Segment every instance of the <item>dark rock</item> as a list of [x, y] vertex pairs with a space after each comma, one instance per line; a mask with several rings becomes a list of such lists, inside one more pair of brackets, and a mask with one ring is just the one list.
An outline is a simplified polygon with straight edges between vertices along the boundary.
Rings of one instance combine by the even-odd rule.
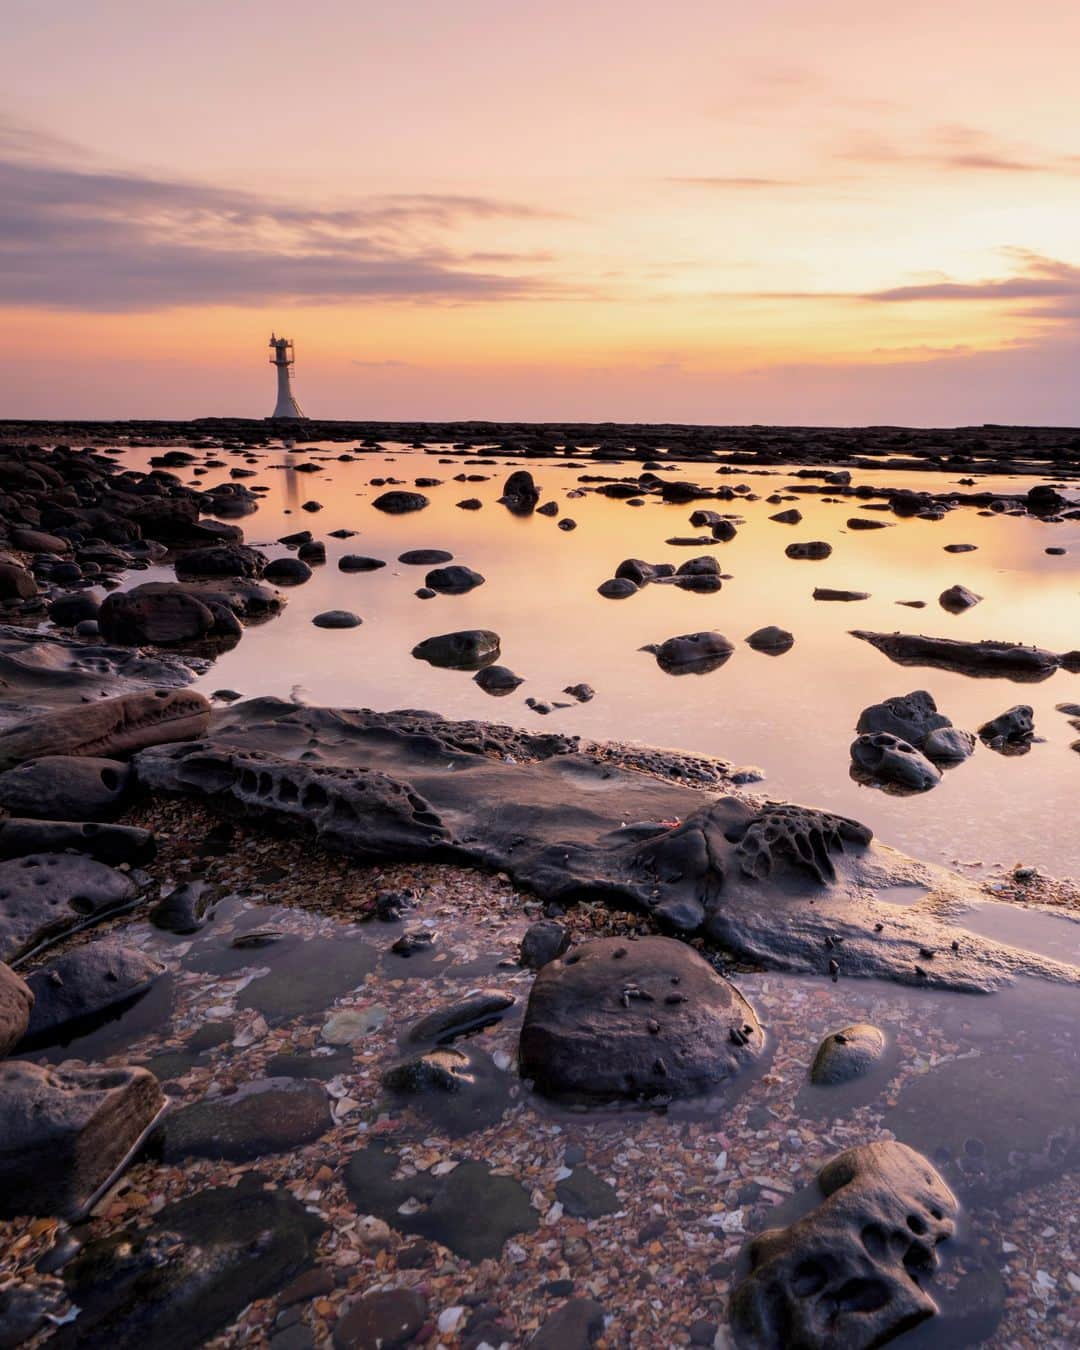
[[851, 1350], [872, 1350], [938, 1313], [938, 1305], [923, 1286], [937, 1265], [936, 1247], [954, 1234], [958, 1206], [954, 1196], [928, 1162], [903, 1144], [884, 1141], [852, 1149], [831, 1160], [817, 1176], [817, 1189], [824, 1198], [816, 1209], [783, 1229], [771, 1229], [755, 1237], [748, 1246], [750, 1272], [732, 1295], [731, 1315], [736, 1344], [761, 1350], [786, 1350], [795, 1344], [808, 1350], [830, 1350], [841, 1345]]
[[37, 584], [32, 573], [16, 563], [0, 560], [0, 601], [11, 601], [33, 599], [38, 592]]
[[435, 549], [416, 549], [407, 551], [399, 555], [398, 561], [407, 565], [433, 567], [452, 562], [453, 554], [445, 550]]
[[657, 579], [672, 576], [675, 572], [674, 566], [670, 564], [651, 564], [642, 560], [630, 558], [622, 561], [615, 570], [615, 579], [628, 579], [639, 587]]
[[562, 924], [554, 920], [541, 920], [531, 925], [526, 931], [521, 941], [520, 960], [522, 965], [530, 969], [538, 970], [560, 956], [568, 950], [571, 941], [569, 930]]
[[951, 544], [944, 546], [944, 551], [948, 553], [957, 554], [977, 551], [978, 546], [970, 544]]
[[333, 1126], [326, 1092], [312, 1080], [291, 1078], [267, 1079], [243, 1083], [233, 1094], [201, 1101], [172, 1112], [164, 1121], [162, 1154], [166, 1162], [175, 1162], [188, 1156], [243, 1161], [294, 1149], [320, 1137]]
[[542, 968], [532, 988], [521, 1035], [519, 1058], [522, 1075], [533, 1079], [538, 1089], [549, 1095], [587, 1101], [684, 1097], [717, 1089], [764, 1050], [764, 1035], [751, 1006], [692, 949], [669, 938], [649, 937], [630, 943], [608, 938], [590, 942]]
[[211, 898], [207, 883], [197, 878], [183, 883], [167, 894], [150, 912], [149, 918], [154, 927], [181, 935], [195, 933], [203, 926]]
[[500, 665], [492, 665], [482, 669], [474, 675], [474, 682], [478, 684], [483, 691], [493, 696], [500, 697], [510, 693], [524, 682], [522, 677], [518, 676], [507, 667]]
[[565, 517], [559, 521], [558, 528], [564, 532], [568, 532], [577, 528], [577, 522], [571, 518]]
[[935, 764], [955, 764], [963, 761], [973, 753], [975, 745], [975, 737], [970, 733], [950, 726], [931, 731], [925, 738], [921, 747], [924, 754]]
[[263, 575], [267, 562], [266, 556], [259, 551], [249, 546], [234, 543], [192, 550], [178, 555], [175, 566], [176, 574], [180, 581], [201, 578], [247, 577], [256, 579]]
[[17, 767], [0, 774], [0, 806], [13, 815], [53, 821], [101, 821], [110, 819], [120, 812], [128, 791], [130, 776], [129, 766], [119, 761], [82, 756], [47, 756], [28, 760]]
[[124, 863], [141, 866], [151, 861], [156, 854], [156, 842], [150, 831], [138, 827], [90, 822], [47, 822], [34, 819], [10, 818], [0, 821], [0, 859], [17, 858], [34, 853], [79, 852], [112, 866]]
[[557, 516], [559, 512], [559, 507], [557, 503], [552, 500], [538, 507], [536, 513], [552, 519]]
[[456, 1136], [490, 1126], [500, 1119], [509, 1105], [509, 1079], [496, 1068], [489, 1054], [470, 1043], [462, 1047], [442, 1044], [394, 1065], [383, 1073], [382, 1082], [385, 1088], [406, 1100], [440, 1128]]
[[34, 1008], [19, 1052], [70, 1040], [110, 1013], [127, 1006], [148, 992], [165, 971], [166, 966], [136, 948], [121, 945], [112, 941], [100, 941], [70, 951], [30, 975], [26, 981], [34, 996]]
[[891, 635], [852, 629], [852, 635], [868, 642], [898, 664], [928, 666], [950, 670], [977, 677], [1005, 677], [1015, 681], [1038, 682], [1049, 677], [1062, 662], [1058, 655], [1038, 648], [993, 641], [972, 642], [895, 633]]
[[429, 929], [421, 928], [407, 931], [397, 938], [391, 947], [391, 951], [400, 956], [408, 958], [415, 954], [428, 951], [434, 944], [436, 939], [436, 933]]
[[713, 539], [723, 542], [729, 542], [735, 538], [737, 534], [736, 526], [729, 520], [722, 520], [712, 525], [711, 532]]
[[280, 585], [299, 585], [309, 580], [313, 574], [310, 566], [299, 557], [282, 557], [273, 560], [267, 564], [263, 574], [267, 581]]
[[556, 1184], [556, 1197], [563, 1205], [565, 1212], [573, 1217], [593, 1219], [617, 1212], [621, 1207], [616, 1191], [587, 1167], [577, 1165], [568, 1176]]
[[465, 566], [453, 564], [449, 566], [434, 569], [426, 574], [425, 581], [427, 586], [438, 593], [447, 594], [463, 594], [483, 584], [485, 579], [481, 574]]
[[417, 589], [414, 593], [416, 597], [425, 600], [436, 598], [437, 593], [426, 586]]
[[103, 601], [98, 618], [101, 632], [108, 642], [132, 644], [173, 645], [200, 640], [210, 635], [217, 621], [211, 608], [179, 585], [152, 582], [137, 586], [130, 590], [113, 592]]
[[350, 573], [368, 572], [380, 569], [386, 566], [385, 561], [371, 557], [361, 555], [347, 554], [340, 558], [338, 564], [339, 570]]
[[104, 597], [101, 591], [94, 590], [82, 590], [59, 596], [52, 600], [49, 607], [49, 618], [60, 627], [74, 627], [83, 621], [96, 620]]
[[314, 626], [325, 629], [350, 629], [360, 626], [363, 622], [361, 618], [350, 611], [344, 610], [329, 610], [316, 615], [312, 620]]
[[799, 560], [822, 560], [829, 557], [832, 552], [832, 547], [825, 541], [811, 541], [802, 543], [794, 543], [787, 546], [785, 553], [788, 558]]
[[409, 1345], [424, 1325], [428, 1314], [428, 1301], [420, 1291], [406, 1288], [381, 1289], [366, 1294], [347, 1308], [334, 1327], [333, 1340], [335, 1350], [392, 1350]]
[[64, 932], [90, 916], [115, 908], [131, 898], [136, 890], [129, 876], [84, 856], [64, 854], [34, 854], [0, 863], [0, 960], [9, 961], [44, 940]]
[[583, 682], [574, 685], [565, 687], [563, 692], [571, 696], [581, 703], [590, 702], [595, 696], [596, 691], [588, 684]]
[[321, 565], [326, 563], [326, 545], [321, 541], [311, 541], [301, 544], [297, 552], [297, 557], [306, 564], [313, 565]]
[[746, 638], [746, 643], [754, 650], [771, 655], [778, 655], [790, 650], [794, 643], [793, 635], [788, 631], [776, 626], [767, 626], [757, 630]]
[[715, 558], [708, 555], [698, 557], [686, 560], [676, 568], [676, 576], [680, 577], [699, 576], [705, 576], [713, 578], [719, 578], [721, 569]]
[[489, 630], [465, 630], [426, 638], [412, 649], [412, 655], [417, 659], [424, 660], [437, 667], [470, 671], [475, 671], [496, 662], [500, 654], [500, 641], [497, 634]]
[[847, 1026], [823, 1039], [816, 1052], [810, 1072], [811, 1081], [818, 1085], [833, 1085], [848, 1082], [867, 1073], [879, 1062], [886, 1048], [885, 1034], [871, 1024], [859, 1023]]
[[594, 1300], [583, 1297], [576, 1297], [569, 1300], [548, 1317], [529, 1342], [529, 1350], [589, 1350], [603, 1333], [605, 1316], [603, 1307]]
[[406, 1034], [405, 1040], [414, 1044], [432, 1044], [447, 1043], [466, 1033], [500, 1021], [503, 1013], [516, 1002], [514, 996], [497, 989], [480, 989], [451, 1005], [438, 1009], [413, 1023]]
[[22, 978], [4, 964], [0, 962], [0, 1058], [5, 1057], [21, 1039], [27, 1027], [34, 1000], [33, 992]]
[[1007, 743], [1013, 745], [1030, 743], [1034, 735], [1033, 708], [1029, 705], [1016, 705], [980, 726], [978, 730], [979, 737], [987, 744], [993, 747], [997, 743]]
[[858, 736], [851, 746], [851, 755], [854, 769], [867, 780], [879, 785], [889, 784], [913, 792], [927, 791], [941, 781], [940, 773], [925, 755], [910, 743], [887, 732], [875, 732]]
[[886, 732], [920, 749], [931, 732], [952, 727], [950, 719], [938, 712], [936, 703], [931, 694], [924, 690], [917, 690], [905, 696], [895, 696], [864, 709], [859, 718], [856, 729], [860, 734]]
[[537, 504], [541, 495], [529, 470], [515, 470], [505, 481], [500, 501], [513, 511], [524, 512], [531, 512]]
[[144, 1069], [128, 1067], [86, 1067], [72, 1060], [61, 1066], [46, 1066], [19, 1060], [0, 1062], [0, 1218], [9, 1219], [22, 1215], [75, 1217], [119, 1165], [162, 1107], [163, 1100], [155, 1077]]
[[392, 490], [381, 495], [372, 501], [372, 506], [376, 509], [389, 514], [404, 514], [418, 511], [430, 505], [430, 499], [421, 493], [398, 490]]
[[[455, 504], [460, 509], [472, 511], [482, 509], [483, 503], [479, 499], [474, 498], [464, 499]], [[561, 524], [565, 525], [565, 521]]]
[[623, 599], [637, 594], [639, 587], [632, 581], [627, 578], [613, 578], [604, 581], [597, 588], [597, 592], [605, 598]]
[[770, 516], [769, 519], [776, 522], [793, 525], [801, 523], [803, 517], [801, 512], [796, 508], [789, 508]]
[[864, 600], [870, 598], [870, 593], [847, 590], [817, 587], [813, 593], [813, 599], [820, 601], [851, 602]]
[[939, 603], [943, 609], [951, 613], [960, 613], [979, 603], [984, 598], [962, 585], [955, 585], [941, 592], [939, 599]]
[[848, 528], [857, 531], [866, 531], [887, 528], [890, 523], [864, 517], [853, 517], [848, 519], [846, 523]]
[[59, 1316], [54, 1310], [60, 1302], [53, 1289], [8, 1278], [0, 1287], [0, 1350], [17, 1350], [48, 1324], [51, 1316]]
[[655, 648], [650, 648], [654, 653], [658, 664], [666, 673], [675, 675], [708, 673], [717, 669], [729, 659], [734, 650], [733, 644], [722, 634], [715, 632], [700, 632], [670, 638]]

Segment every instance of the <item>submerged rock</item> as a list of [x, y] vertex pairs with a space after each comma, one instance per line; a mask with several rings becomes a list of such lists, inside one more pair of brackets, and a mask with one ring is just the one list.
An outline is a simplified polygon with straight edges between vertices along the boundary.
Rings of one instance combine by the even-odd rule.
[[229, 1095], [200, 1101], [171, 1113], [164, 1121], [162, 1155], [170, 1163], [189, 1156], [243, 1161], [293, 1149], [318, 1138], [333, 1126], [326, 1091], [313, 1080], [294, 1078], [270, 1078], [244, 1083]]
[[961, 613], [981, 602], [983, 597], [978, 595], [963, 585], [954, 585], [941, 593], [939, 597], [939, 603], [943, 609], [951, 613]]
[[794, 644], [794, 638], [791, 633], [777, 626], [767, 626], [757, 630], [746, 638], [747, 645], [757, 651], [771, 655], [778, 655], [787, 652]]
[[607, 938], [588, 943], [541, 969], [531, 991], [521, 1035], [519, 1055], [522, 1075], [533, 1079], [538, 1089], [548, 1095], [588, 1101], [685, 1097], [715, 1090], [763, 1052], [765, 1036], [749, 1003], [690, 947], [668, 938], [650, 937], [631, 942]]
[[822, 560], [828, 558], [832, 552], [831, 545], [823, 541], [811, 541], [802, 543], [794, 543], [787, 546], [785, 553], [788, 558], [799, 560]]
[[554, 920], [541, 920], [531, 925], [526, 931], [521, 941], [520, 956], [521, 964], [529, 969], [538, 970], [560, 956], [569, 948], [571, 940], [569, 930], [563, 925]]
[[820, 1085], [833, 1085], [848, 1082], [867, 1073], [881, 1058], [886, 1048], [886, 1037], [877, 1027], [863, 1022], [845, 1027], [825, 1037], [818, 1047], [810, 1072], [811, 1082]]
[[493, 696], [500, 697], [512, 692], [524, 682], [523, 678], [517, 675], [506, 666], [498, 665], [492, 665], [482, 669], [474, 675], [474, 682], [486, 693]]
[[515, 1004], [514, 996], [497, 989], [482, 989], [469, 994], [455, 1003], [436, 1010], [413, 1023], [406, 1034], [405, 1041], [415, 1044], [432, 1044], [449, 1042], [466, 1033], [492, 1024], [500, 1020], [504, 1012]]
[[425, 580], [426, 586], [438, 593], [453, 595], [464, 594], [484, 584], [485, 579], [481, 574], [466, 566], [455, 564], [434, 569], [426, 574]]
[[382, 1078], [384, 1087], [413, 1105], [440, 1128], [457, 1136], [490, 1126], [500, 1119], [509, 1105], [509, 1078], [497, 1069], [489, 1055], [474, 1045], [440, 1045], [397, 1064], [385, 1071]]
[[336, 1350], [395, 1350], [413, 1343], [415, 1337], [425, 1324], [428, 1313], [428, 1300], [419, 1290], [403, 1288], [381, 1289], [365, 1294], [346, 1308], [334, 1327], [333, 1344]]
[[105, 940], [74, 949], [29, 975], [27, 983], [34, 996], [34, 1006], [19, 1052], [68, 1040], [94, 1022], [142, 997], [165, 972], [165, 965], [136, 948]]
[[1045, 650], [1011, 643], [989, 641], [973, 642], [898, 633], [888, 634], [852, 629], [852, 635], [871, 644], [898, 664], [930, 666], [975, 676], [999, 676], [1017, 681], [1037, 682], [1048, 678], [1063, 662], [1063, 657]]
[[430, 499], [422, 493], [399, 490], [391, 490], [374, 499], [371, 504], [376, 509], [389, 514], [403, 514], [415, 512], [425, 508], [430, 504]]
[[923, 1286], [938, 1264], [936, 1246], [953, 1235], [959, 1206], [948, 1186], [925, 1159], [905, 1145], [886, 1141], [850, 1149], [831, 1160], [818, 1175], [816, 1184], [822, 1198], [817, 1208], [783, 1229], [769, 1229], [748, 1244], [750, 1272], [732, 1294], [731, 1319], [737, 1345], [752, 1350], [787, 1350], [796, 1345], [806, 1350], [872, 1350], [938, 1313], [938, 1305]]

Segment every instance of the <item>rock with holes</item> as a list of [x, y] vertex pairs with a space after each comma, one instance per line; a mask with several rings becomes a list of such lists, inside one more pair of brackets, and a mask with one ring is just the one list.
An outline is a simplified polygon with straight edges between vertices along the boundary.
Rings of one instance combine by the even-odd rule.
[[807, 1350], [872, 1350], [938, 1313], [938, 1305], [926, 1287], [938, 1263], [937, 1246], [953, 1235], [959, 1207], [952, 1192], [927, 1160], [903, 1144], [886, 1141], [853, 1148], [832, 1159], [817, 1176], [816, 1187], [822, 1199], [815, 1210], [782, 1229], [769, 1229], [748, 1244], [749, 1273], [734, 1292], [730, 1319], [737, 1345], [752, 1350], [786, 1350], [795, 1345]]
[[138, 827], [94, 822], [50, 821], [13, 817], [0, 821], [0, 859], [18, 858], [34, 853], [50, 852], [54, 853], [71, 852], [82, 853], [114, 867], [122, 863], [140, 866], [152, 861], [156, 852], [156, 841], [151, 831]]
[[929, 691], [916, 690], [907, 695], [891, 697], [864, 709], [860, 715], [856, 729], [859, 734], [888, 733], [922, 750], [927, 737], [935, 730], [952, 727], [950, 719], [938, 711], [936, 703]]
[[863, 780], [878, 786], [890, 786], [910, 792], [924, 792], [941, 782], [941, 774], [926, 756], [909, 743], [887, 732], [877, 732], [858, 736], [851, 746], [852, 769]]
[[109, 758], [130, 753], [152, 745], [189, 739], [204, 734], [209, 721], [210, 703], [203, 694], [191, 690], [151, 689], [98, 700], [87, 705], [60, 709], [26, 721], [0, 735], [0, 770], [30, 759], [61, 755], [95, 756]]
[[129, 788], [130, 770], [128, 765], [112, 759], [60, 755], [28, 760], [17, 767], [0, 774], [0, 806], [13, 815], [56, 821], [97, 821], [110, 819], [120, 812]]
[[7, 1055], [23, 1036], [31, 1013], [34, 997], [26, 982], [6, 965], [0, 962], [0, 1057]]
[[59, 1066], [38, 1065], [21, 1059], [0, 1063], [0, 1219], [27, 1215], [74, 1217], [122, 1162], [161, 1109], [164, 1101], [155, 1076], [143, 1068], [91, 1068], [70, 1060]]
[[100, 941], [70, 951], [29, 975], [27, 983], [34, 996], [34, 1007], [19, 1052], [69, 1040], [110, 1013], [116, 1012], [146, 994], [166, 969], [163, 964], [136, 948], [109, 941]]
[[188, 745], [158, 748], [140, 753], [135, 762], [139, 782], [154, 791], [205, 795], [210, 800], [228, 801], [265, 819], [276, 815], [283, 821], [311, 829], [320, 841], [360, 858], [421, 857], [449, 843], [449, 834], [436, 811], [410, 787], [376, 771], [363, 769], [327, 770], [256, 751], [241, 751], [203, 741]]
[[876, 1027], [865, 1022], [847, 1026], [825, 1037], [819, 1045], [810, 1070], [811, 1081], [818, 1085], [833, 1085], [848, 1082], [865, 1074], [881, 1059], [886, 1047], [885, 1035]]
[[1033, 708], [1029, 705], [1016, 705], [979, 727], [979, 736], [990, 748], [1003, 748], [1030, 745], [1035, 733]]
[[46, 939], [61, 934], [89, 917], [117, 907], [130, 899], [136, 891], [130, 877], [88, 857], [68, 854], [33, 854], [0, 863], [0, 960], [9, 961]]
[[632, 941], [602, 939], [585, 944], [540, 969], [531, 991], [520, 1038], [520, 1070], [545, 1094], [573, 1101], [649, 1100], [688, 1097], [717, 1090], [763, 1052], [765, 1037], [751, 1005], [689, 946], [669, 938], [650, 937]]

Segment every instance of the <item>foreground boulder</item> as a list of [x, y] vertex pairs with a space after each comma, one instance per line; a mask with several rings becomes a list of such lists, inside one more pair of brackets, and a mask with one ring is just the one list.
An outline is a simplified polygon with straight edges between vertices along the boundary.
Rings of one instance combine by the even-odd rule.
[[102, 604], [98, 617], [100, 631], [107, 641], [133, 645], [151, 644], [164, 646], [195, 642], [211, 636], [218, 621], [215, 611], [177, 584], [152, 582], [110, 594]]
[[114, 908], [131, 898], [135, 892], [134, 884], [128, 875], [84, 856], [65, 854], [33, 854], [0, 863], [0, 960], [11, 960], [45, 939], [59, 935], [88, 917]]
[[61, 755], [29, 760], [14, 768], [0, 774], [0, 806], [14, 815], [54, 821], [74, 820], [87, 821], [105, 821], [118, 814], [126, 796], [130, 774], [129, 766], [116, 760], [84, 756], [67, 756]]
[[34, 1005], [19, 1052], [66, 1040], [112, 1012], [116, 1012], [148, 992], [165, 971], [165, 966], [139, 949], [109, 941], [100, 941], [70, 951], [28, 977], [27, 984], [34, 997]]
[[29, 1020], [34, 1000], [33, 993], [23, 979], [4, 964], [0, 962], [0, 1057], [7, 1055], [23, 1036]]
[[771, 1229], [754, 1238], [749, 1247], [750, 1272], [733, 1294], [731, 1318], [737, 1344], [751, 1350], [838, 1350], [872, 1350], [938, 1313], [938, 1305], [923, 1286], [937, 1265], [936, 1246], [953, 1235], [959, 1207], [951, 1191], [927, 1160], [901, 1143], [881, 1142], [850, 1149], [829, 1162], [818, 1175], [816, 1186], [824, 1199], [815, 1210], [783, 1229]]
[[92, 822], [50, 821], [13, 817], [0, 821], [0, 859], [19, 858], [35, 853], [77, 852], [113, 866], [120, 864], [143, 865], [153, 860], [156, 852], [156, 840], [150, 831], [139, 827]]
[[687, 1097], [716, 1089], [763, 1052], [765, 1036], [749, 1003], [691, 948], [671, 938], [651, 937], [632, 942], [606, 938], [586, 944], [542, 968], [532, 988], [521, 1034], [519, 1058], [522, 1073], [547, 1095], [597, 1101]]
[[0, 1219], [23, 1215], [76, 1216], [121, 1163], [164, 1105], [156, 1078], [144, 1068], [87, 1067], [71, 1060], [58, 1068], [22, 1061], [0, 1063]]

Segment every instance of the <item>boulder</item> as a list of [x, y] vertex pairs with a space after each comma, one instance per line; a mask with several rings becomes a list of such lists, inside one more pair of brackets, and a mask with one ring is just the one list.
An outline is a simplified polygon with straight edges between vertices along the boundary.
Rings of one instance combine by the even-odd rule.
[[102, 604], [98, 619], [101, 632], [107, 641], [132, 645], [148, 644], [165, 646], [197, 641], [210, 636], [217, 622], [211, 608], [179, 585], [168, 583], [145, 583], [130, 590], [111, 593]]
[[848, 1082], [867, 1073], [883, 1056], [886, 1046], [885, 1035], [872, 1024], [859, 1023], [847, 1026], [825, 1037], [819, 1045], [810, 1070], [811, 1081], [818, 1085], [834, 1085]]
[[960, 613], [978, 604], [984, 598], [978, 595], [963, 585], [955, 585], [942, 592], [939, 596], [939, 603], [943, 609], [951, 613]]
[[785, 553], [788, 558], [798, 560], [822, 560], [828, 558], [832, 552], [831, 545], [823, 541], [810, 541], [801, 543], [794, 543], [787, 546]]
[[309, 580], [313, 575], [311, 567], [299, 557], [286, 556], [275, 559], [267, 564], [263, 574], [266, 580], [278, 585], [299, 585]]
[[864, 709], [859, 718], [856, 729], [861, 735], [885, 732], [902, 739], [920, 750], [931, 732], [952, 727], [950, 719], [939, 712], [935, 701], [930, 693], [924, 690], [917, 690], [905, 696], [895, 696]]
[[510, 693], [524, 682], [523, 678], [517, 675], [506, 666], [498, 665], [491, 665], [480, 670], [474, 676], [474, 681], [486, 693], [493, 696], [500, 697]]
[[538, 970], [565, 953], [569, 948], [571, 940], [569, 930], [562, 924], [554, 920], [541, 920], [529, 926], [523, 936], [520, 949], [520, 961], [524, 967], [534, 970]]
[[130, 876], [84, 856], [65, 854], [33, 854], [0, 863], [0, 960], [9, 961], [46, 939], [62, 933], [88, 917], [114, 908], [130, 899], [136, 891]]
[[25, 981], [5, 964], [0, 963], [0, 1058], [8, 1054], [21, 1039], [26, 1030], [35, 996]]
[[953, 1235], [959, 1207], [951, 1191], [927, 1160], [902, 1144], [886, 1141], [849, 1149], [826, 1164], [817, 1177], [818, 1207], [783, 1229], [770, 1229], [753, 1238], [748, 1247], [749, 1273], [732, 1294], [731, 1320], [737, 1346], [754, 1350], [787, 1350], [796, 1344], [804, 1350], [872, 1350], [938, 1313], [938, 1305], [925, 1287], [938, 1264], [937, 1245]]
[[746, 638], [747, 645], [757, 651], [771, 655], [778, 655], [787, 652], [794, 644], [794, 637], [790, 632], [774, 625], [770, 625], [756, 630]]
[[879, 785], [890, 785], [913, 792], [927, 791], [941, 781], [941, 775], [928, 758], [911, 744], [887, 732], [876, 732], [858, 736], [852, 744], [850, 752], [854, 769], [867, 780]]
[[0, 1219], [11, 1219], [21, 1215], [76, 1217], [122, 1162], [162, 1108], [163, 1100], [156, 1078], [145, 1069], [132, 1067], [90, 1067], [71, 1060], [57, 1067], [13, 1059], [0, 1064]]
[[413, 657], [428, 662], [437, 667], [470, 671], [476, 671], [497, 661], [500, 654], [500, 640], [498, 634], [488, 630], [464, 630], [431, 637], [420, 642], [412, 650]]
[[1047, 678], [1064, 662], [1062, 656], [1042, 649], [1012, 643], [993, 641], [972, 642], [899, 633], [888, 634], [852, 629], [852, 635], [869, 643], [898, 664], [936, 667], [978, 677], [1003, 677], [1018, 681], [1038, 682]]
[[244, 577], [256, 579], [263, 575], [267, 562], [266, 556], [257, 549], [237, 543], [228, 543], [215, 546], [194, 549], [180, 554], [176, 559], [175, 570], [179, 580], [206, 578]]
[[433, 567], [452, 562], [453, 554], [445, 550], [435, 549], [413, 549], [399, 555], [398, 561], [404, 565]]
[[425, 583], [430, 589], [443, 594], [464, 594], [477, 587], [484, 584], [485, 578], [473, 569], [461, 565], [453, 564], [449, 566], [436, 568], [426, 574]]
[[338, 1320], [333, 1331], [334, 1350], [396, 1350], [411, 1344], [427, 1321], [428, 1301], [422, 1292], [410, 1288], [376, 1289], [350, 1304]]
[[1030, 742], [1034, 735], [1033, 708], [1029, 705], [1016, 705], [980, 726], [978, 730], [979, 737], [990, 746], [1005, 743], [1012, 745], [1021, 745]]
[[315, 1080], [288, 1078], [270, 1078], [243, 1083], [231, 1095], [200, 1101], [171, 1113], [164, 1122], [163, 1156], [169, 1163], [189, 1156], [243, 1161], [274, 1153], [288, 1151], [314, 1141], [333, 1126], [327, 1093]]
[[0, 774], [0, 806], [13, 815], [53, 821], [103, 821], [115, 817], [122, 807], [129, 788], [130, 770], [128, 765], [116, 760], [84, 756], [57, 755], [27, 760], [18, 766]]
[[527, 470], [522, 469], [512, 472], [504, 483], [502, 495], [500, 501], [513, 511], [530, 512], [535, 508], [539, 500], [540, 492], [535, 483], [532, 474]]
[[105, 1015], [127, 1005], [146, 994], [167, 968], [138, 949], [111, 941], [99, 941], [90, 945], [76, 948], [33, 972], [26, 981], [34, 997], [34, 1006], [20, 1051], [66, 1041]]
[[81, 622], [96, 620], [105, 594], [95, 588], [70, 592], [56, 597], [49, 604], [49, 616], [52, 622], [60, 627], [73, 628]]
[[689, 634], [670, 638], [658, 646], [642, 649], [652, 651], [660, 668], [669, 674], [675, 675], [708, 673], [717, 669], [729, 659], [735, 647], [724, 635], [714, 631]]
[[374, 508], [388, 514], [404, 514], [418, 511], [430, 505], [430, 499], [422, 493], [399, 490], [392, 490], [382, 494], [371, 503]]
[[350, 629], [362, 625], [362, 619], [351, 611], [343, 610], [329, 610], [316, 615], [312, 620], [313, 626], [325, 629]]
[[521, 1034], [519, 1057], [522, 1075], [533, 1079], [538, 1089], [547, 1095], [581, 1101], [642, 1100], [693, 1096], [716, 1090], [764, 1051], [765, 1036], [749, 1003], [691, 948], [671, 938], [647, 937], [631, 943], [609, 938], [587, 943], [543, 967], [533, 984]]

